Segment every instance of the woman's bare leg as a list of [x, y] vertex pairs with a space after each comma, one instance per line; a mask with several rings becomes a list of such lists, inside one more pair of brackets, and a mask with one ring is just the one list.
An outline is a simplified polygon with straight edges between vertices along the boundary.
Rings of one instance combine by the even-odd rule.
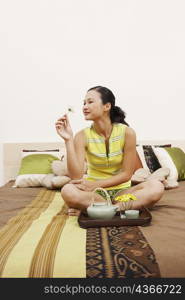
[[[160, 200], [164, 192], [164, 185], [158, 180], [153, 179], [145, 182], [143, 182], [134, 186], [124, 190], [117, 193], [116, 196], [130, 193], [136, 196], [138, 200], [137, 201], [133, 201], [132, 208], [133, 209], [139, 209], [143, 207], [144, 206], [148, 208], [152, 208], [155, 204], [156, 202]], [[117, 201], [113, 202], [116, 203], [116, 202]]]
[[64, 186], [61, 191], [61, 193], [62, 197], [69, 208], [68, 213], [70, 215], [79, 215], [80, 211], [82, 211], [86, 209], [92, 202], [94, 196], [95, 201], [98, 202], [106, 202], [106, 200], [104, 198], [97, 194], [92, 193], [94, 192], [89, 192], [83, 191], [77, 188], [75, 184], [72, 184], [71, 183], [64, 185]]
[[[160, 181], [153, 179], [139, 184], [129, 188], [117, 193], [117, 197], [119, 195], [126, 194], [130, 193], [136, 196], [138, 200], [133, 202], [132, 209], [140, 209], [144, 206], [150, 208], [154, 206], [156, 202], [160, 200], [164, 192], [164, 186]], [[87, 192], [79, 190], [74, 184], [69, 183], [64, 186], [61, 191], [61, 194], [65, 202], [71, 210], [69, 210], [69, 215], [78, 215], [80, 210], [84, 210], [92, 203], [92, 199], [93, 193], [91, 192]], [[105, 202], [105, 199], [97, 194], [96, 193], [96, 197], [95, 202]], [[119, 205], [119, 202], [114, 202], [115, 205]]]

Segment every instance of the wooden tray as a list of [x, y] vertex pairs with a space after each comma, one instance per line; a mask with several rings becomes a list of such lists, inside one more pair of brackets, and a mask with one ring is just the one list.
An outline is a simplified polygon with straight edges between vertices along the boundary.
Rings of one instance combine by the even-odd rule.
[[89, 218], [86, 212], [81, 212], [81, 213], [78, 219], [79, 226], [83, 228], [98, 227], [106, 227], [117, 226], [115, 227], [124, 226], [140, 226], [144, 225], [149, 224], [152, 218], [152, 217], [148, 209], [147, 208], [143, 208], [141, 211], [140, 209], [139, 218], [135, 219], [130, 219], [126, 218], [122, 219], [120, 218], [120, 214], [118, 211], [116, 214], [112, 219], [106, 220], [96, 219]]

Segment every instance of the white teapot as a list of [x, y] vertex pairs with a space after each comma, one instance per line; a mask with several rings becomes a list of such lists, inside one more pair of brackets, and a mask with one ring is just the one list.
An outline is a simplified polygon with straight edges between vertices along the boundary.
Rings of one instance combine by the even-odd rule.
[[105, 194], [107, 202], [94, 202], [94, 197], [93, 195], [92, 203], [87, 209], [87, 213], [90, 218], [97, 219], [104, 219], [102, 220], [112, 219], [116, 213], [117, 207], [113, 205], [112, 204], [110, 197], [106, 190], [102, 188], [97, 188], [92, 192], [94, 193], [97, 191], [101, 191]]

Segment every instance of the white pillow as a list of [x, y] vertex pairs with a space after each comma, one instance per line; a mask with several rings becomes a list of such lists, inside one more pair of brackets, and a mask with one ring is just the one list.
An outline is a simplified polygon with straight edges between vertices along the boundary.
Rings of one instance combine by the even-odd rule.
[[137, 152], [141, 161], [143, 168], [144, 169], [150, 172], [150, 171], [146, 162], [145, 158], [144, 149], [143, 151], [143, 147], [144, 146], [140, 145], [136, 147]]
[[170, 169], [170, 173], [167, 178], [169, 180], [177, 181], [178, 179], [178, 172], [174, 163], [170, 156], [167, 152], [166, 150], [161, 147], [153, 147], [152, 145], [152, 148], [154, 152], [158, 159], [161, 166], [162, 167], [166, 167]]
[[13, 185], [14, 189], [16, 187], [37, 187], [42, 186], [42, 181], [46, 175], [47, 174], [26, 174], [22, 175], [18, 175], [16, 179], [15, 184]]

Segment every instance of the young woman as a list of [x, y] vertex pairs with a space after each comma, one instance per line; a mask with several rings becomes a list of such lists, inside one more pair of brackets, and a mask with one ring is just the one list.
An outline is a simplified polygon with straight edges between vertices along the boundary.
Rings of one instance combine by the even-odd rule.
[[[139, 209], [143, 206], [151, 208], [162, 196], [164, 191], [163, 184], [157, 180], [150, 180], [131, 187], [131, 178], [134, 171], [136, 156], [136, 136], [135, 131], [125, 122], [125, 114], [120, 107], [115, 106], [115, 96], [107, 87], [97, 86], [88, 90], [85, 97], [83, 105], [83, 113], [86, 120], [93, 120], [92, 125], [80, 131], [74, 137], [67, 114], [60, 118], [55, 124], [57, 132], [65, 141], [67, 156], [67, 163], [69, 175], [72, 180], [61, 189], [61, 194], [69, 209], [68, 211], [69, 215], [78, 215], [80, 210], [84, 210], [92, 203], [93, 190], [98, 187], [105, 188], [111, 197], [128, 193], [135, 196], [138, 201], [132, 201], [132, 209]], [[84, 173], [85, 159], [87, 162], [87, 178], [84, 177]], [[105, 201], [103, 198], [97, 195], [95, 201]], [[120, 202], [114, 205], [121, 205]]]

